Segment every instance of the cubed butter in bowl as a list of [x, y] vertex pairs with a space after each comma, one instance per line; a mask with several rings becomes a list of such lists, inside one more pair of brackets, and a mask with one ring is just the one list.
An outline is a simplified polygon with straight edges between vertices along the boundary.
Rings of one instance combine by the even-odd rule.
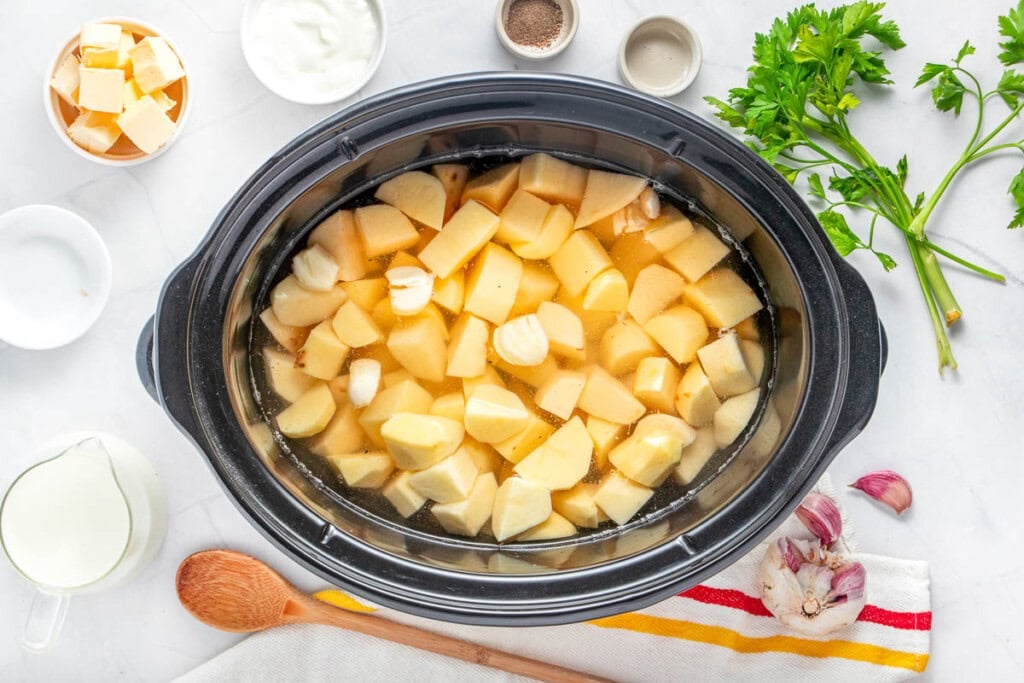
[[168, 40], [152, 27], [135, 19], [117, 17], [90, 21], [64, 43], [47, 75], [44, 87], [44, 102], [48, 117], [60, 137], [79, 155], [101, 164], [119, 166], [135, 165], [154, 158], [167, 150], [180, 134], [190, 108], [189, 79], [179, 54]]

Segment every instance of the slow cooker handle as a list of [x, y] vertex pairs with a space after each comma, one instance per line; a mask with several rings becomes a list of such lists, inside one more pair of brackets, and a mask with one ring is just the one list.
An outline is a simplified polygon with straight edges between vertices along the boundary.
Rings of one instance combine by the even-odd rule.
[[159, 403], [159, 399], [157, 391], [153, 361], [153, 349], [155, 329], [155, 316], [151, 316], [144, 326], [137, 341], [136, 354], [136, 368], [144, 388], [153, 400]]

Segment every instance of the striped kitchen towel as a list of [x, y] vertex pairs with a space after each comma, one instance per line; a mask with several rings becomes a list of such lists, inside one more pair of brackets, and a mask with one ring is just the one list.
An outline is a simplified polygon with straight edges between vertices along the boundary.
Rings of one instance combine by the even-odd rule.
[[[927, 563], [858, 553], [848, 532], [845, 539], [849, 550], [866, 568], [868, 603], [856, 623], [825, 637], [799, 635], [774, 619], [758, 598], [757, 575], [765, 544], [703, 584], [643, 610], [579, 624], [538, 628], [481, 628], [430, 621], [361, 603], [332, 590], [323, 597], [339, 599], [352, 608], [371, 610], [384, 617], [616, 680], [644, 682], [745, 680], [784, 681], [813, 676], [842, 681], [899, 681], [924, 671], [929, 657], [931, 618]], [[327, 627], [294, 626], [255, 635], [186, 675], [181, 681], [337, 681], [512, 681], [515, 676]], [[806, 535], [806, 530], [792, 517], [776, 534]], [[818, 488], [830, 493], [830, 485], [823, 481]]]

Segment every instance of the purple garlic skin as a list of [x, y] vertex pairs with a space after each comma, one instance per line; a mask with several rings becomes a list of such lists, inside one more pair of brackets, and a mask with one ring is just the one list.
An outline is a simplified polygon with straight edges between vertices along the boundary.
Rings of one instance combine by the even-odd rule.
[[842, 521], [840, 512], [834, 501], [828, 496], [818, 493], [809, 493], [795, 511], [797, 517], [821, 542], [824, 547], [832, 547], [842, 534]]
[[897, 473], [890, 470], [880, 470], [863, 476], [849, 486], [860, 490], [874, 499], [886, 505], [892, 509], [899, 515], [911, 506], [913, 497], [911, 488], [907, 480]]

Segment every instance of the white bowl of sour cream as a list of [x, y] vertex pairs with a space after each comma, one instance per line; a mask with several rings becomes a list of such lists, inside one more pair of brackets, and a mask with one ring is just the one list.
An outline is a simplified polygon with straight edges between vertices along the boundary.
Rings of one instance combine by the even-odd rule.
[[354, 94], [368, 82], [379, 66], [386, 44], [386, 17], [380, 0], [247, 0], [243, 12], [241, 31], [242, 51], [250, 68], [263, 85], [281, 97], [302, 104], [325, 104], [340, 101]]

